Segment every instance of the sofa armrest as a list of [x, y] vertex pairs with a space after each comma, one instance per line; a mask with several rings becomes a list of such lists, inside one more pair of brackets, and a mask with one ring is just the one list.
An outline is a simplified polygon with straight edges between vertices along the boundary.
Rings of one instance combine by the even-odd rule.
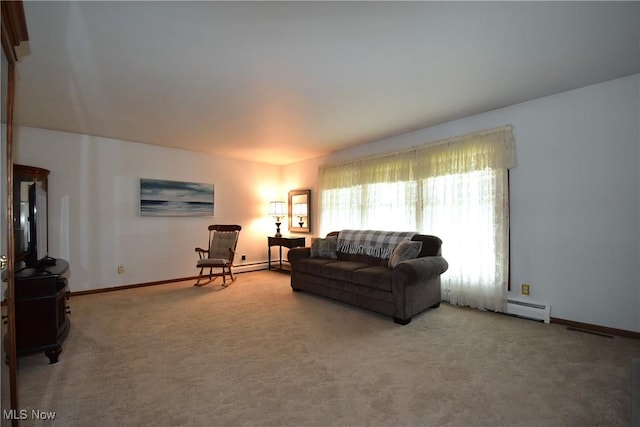
[[447, 261], [441, 256], [427, 256], [408, 260], [401, 262], [393, 268], [392, 274], [396, 283], [403, 283], [406, 285], [411, 285], [429, 280], [434, 277], [438, 276], [447, 271], [448, 267]]
[[311, 252], [310, 247], [297, 247], [289, 250], [287, 254], [287, 259], [292, 266], [298, 261], [305, 258], [310, 258]]

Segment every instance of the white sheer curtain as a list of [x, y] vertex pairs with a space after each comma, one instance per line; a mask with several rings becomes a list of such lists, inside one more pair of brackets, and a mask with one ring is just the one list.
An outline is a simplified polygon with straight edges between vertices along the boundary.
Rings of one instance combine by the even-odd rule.
[[516, 166], [511, 126], [504, 127], [440, 141], [385, 155], [321, 167], [319, 173], [320, 205], [320, 225], [322, 233], [345, 228], [359, 228], [421, 232], [438, 236], [443, 240], [443, 254], [450, 264], [449, 270], [442, 277], [443, 299], [453, 304], [498, 311], [505, 311], [509, 261], [508, 234], [508, 169]]
[[443, 299], [453, 304], [500, 311], [505, 309], [508, 278], [508, 205], [507, 174], [506, 170], [494, 169], [428, 178], [422, 182], [425, 205], [422, 224], [425, 230], [429, 230], [443, 240], [443, 253], [451, 267], [442, 277]]

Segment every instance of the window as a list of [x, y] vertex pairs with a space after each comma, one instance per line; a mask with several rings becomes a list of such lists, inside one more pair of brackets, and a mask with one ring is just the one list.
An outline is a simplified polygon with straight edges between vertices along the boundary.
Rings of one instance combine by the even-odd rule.
[[449, 269], [442, 277], [443, 300], [455, 304], [499, 311], [505, 311], [508, 276], [508, 168], [514, 165], [513, 146], [511, 126], [465, 136], [388, 155], [320, 168], [320, 225], [322, 233], [349, 228], [410, 231], [436, 235], [443, 240], [443, 255], [449, 263]]

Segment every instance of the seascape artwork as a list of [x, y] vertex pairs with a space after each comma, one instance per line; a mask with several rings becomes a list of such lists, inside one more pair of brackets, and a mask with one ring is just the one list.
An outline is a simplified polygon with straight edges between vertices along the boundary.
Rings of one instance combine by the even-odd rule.
[[209, 184], [162, 180], [148, 179], [140, 179], [140, 216], [214, 216], [214, 184]]

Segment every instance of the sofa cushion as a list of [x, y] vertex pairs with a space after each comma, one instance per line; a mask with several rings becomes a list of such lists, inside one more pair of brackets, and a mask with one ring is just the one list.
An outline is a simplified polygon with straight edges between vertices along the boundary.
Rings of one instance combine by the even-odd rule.
[[318, 276], [324, 276], [323, 271], [323, 267], [327, 264], [336, 262], [335, 260], [323, 258], [305, 258], [298, 261], [296, 265], [296, 270], [302, 272], [312, 274]]
[[392, 270], [385, 266], [370, 266], [372, 267], [362, 268], [354, 271], [352, 277], [352, 282], [355, 284], [367, 287], [381, 290], [391, 292], [392, 288]]
[[336, 251], [337, 249], [337, 237], [330, 236], [325, 238], [312, 238], [311, 251], [310, 257], [314, 258], [337, 259]]
[[394, 250], [389, 260], [388, 264], [390, 268], [394, 268], [397, 264], [403, 261], [416, 258], [420, 252], [422, 248], [422, 242], [418, 241], [412, 241], [406, 240], [399, 243]]
[[368, 264], [346, 261], [336, 261], [323, 265], [319, 272], [322, 277], [348, 282], [352, 282], [353, 273], [360, 269], [370, 267]]
[[[299, 273], [296, 279], [296, 283], [291, 285], [295, 289], [300, 288], [344, 301], [376, 310], [381, 308], [381, 312], [389, 314], [393, 313], [395, 305], [395, 298], [394, 293], [373, 288], [355, 284], [351, 282], [346, 282], [329, 279], [305, 273]], [[347, 298], [348, 295], [353, 298]]]

